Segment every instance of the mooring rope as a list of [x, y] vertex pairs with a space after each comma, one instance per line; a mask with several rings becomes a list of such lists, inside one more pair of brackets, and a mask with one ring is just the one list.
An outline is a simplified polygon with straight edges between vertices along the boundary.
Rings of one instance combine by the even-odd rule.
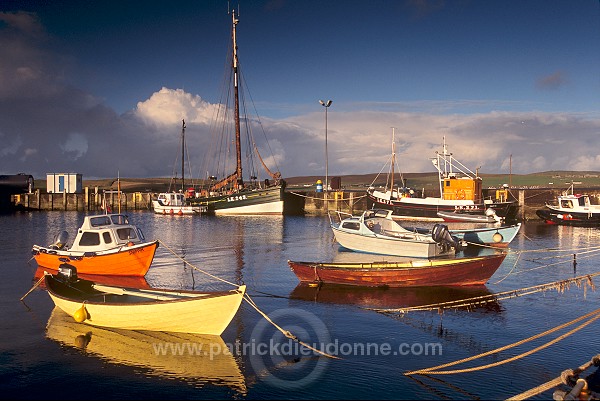
[[582, 372], [592, 366], [598, 366], [598, 362], [600, 357], [600, 354], [594, 357], [588, 362], [580, 366], [574, 370], [568, 369], [562, 372], [560, 376], [547, 382], [509, 398], [505, 401], [511, 401], [524, 400], [549, 390], [561, 384], [567, 385], [570, 378], [576, 377]]
[[231, 285], [235, 287], [240, 287], [236, 284], [226, 280], [200, 269], [189, 262], [179, 255], [163, 242], [160, 240], [158, 240], [161, 244], [175, 256], [185, 263], [187, 265], [194, 269], [215, 279], [220, 281]]
[[474, 297], [451, 301], [409, 307], [397, 308], [363, 308], [381, 313], [406, 313], [412, 311], [426, 311], [435, 310], [456, 308], [474, 305], [484, 304], [490, 302], [494, 302], [499, 300], [508, 299], [520, 296], [532, 294], [550, 289], [556, 289], [561, 293], [573, 283], [579, 286], [583, 282], [591, 286], [595, 291], [595, 285], [591, 279], [596, 276], [600, 275], [600, 272], [593, 273], [572, 278], [528, 287], [491, 294]]
[[[337, 359], [341, 359], [333, 355], [328, 354], [315, 348], [304, 342], [299, 339], [289, 331], [282, 328], [269, 318], [267, 314], [260, 310], [260, 309], [247, 293], [244, 296], [244, 300], [249, 304], [270, 323], [281, 332], [284, 336], [297, 342], [307, 348], [317, 353], [327, 357]], [[239, 288], [239, 286], [226, 280], [222, 279], [207, 272], [203, 270], [198, 268], [184, 259], [178, 255], [169, 247], [161, 241], [159, 240], [163, 246], [181, 260], [192, 268], [211, 277], [234, 286]]]
[[[423, 374], [430, 375], [443, 375], [454, 374], [477, 371], [505, 364], [522, 358], [546, 348], [558, 342], [576, 332], [584, 328], [593, 322], [600, 318], [600, 308], [594, 311], [586, 314], [569, 322], [565, 323], [554, 328], [508, 345], [473, 356], [456, 361], [428, 368], [405, 372], [405, 375]], [[589, 317], [589, 320], [556, 338], [544, 344], [533, 349], [512, 357], [499, 361], [485, 365], [462, 369], [444, 371], [438, 370], [447, 367], [452, 366], [484, 357], [515, 347], [555, 332], [576, 323], [577, 323]]]
[[317, 349], [302, 341], [296, 336], [289, 331], [282, 328], [273, 321], [262, 311], [258, 307], [255, 303], [250, 297], [249, 295], [245, 294], [244, 300], [247, 302], [260, 314], [270, 323], [280, 331], [284, 336], [297, 342], [307, 348], [319, 354], [330, 358], [337, 359], [342, 359], [338, 357], [324, 352]]

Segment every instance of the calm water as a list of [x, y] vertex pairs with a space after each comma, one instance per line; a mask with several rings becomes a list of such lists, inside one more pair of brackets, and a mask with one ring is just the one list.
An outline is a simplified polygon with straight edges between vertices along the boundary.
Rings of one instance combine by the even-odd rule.
[[[600, 351], [596, 322], [544, 350], [510, 363], [471, 373], [440, 376], [404, 376], [404, 372], [450, 362], [488, 351], [548, 330], [598, 308], [598, 293], [575, 285], [560, 293], [554, 290], [499, 301], [469, 311], [411, 312], [406, 315], [377, 313], [364, 307], [393, 308], [496, 293], [556, 281], [600, 270], [600, 257], [596, 254], [600, 231], [595, 229], [558, 227], [529, 222], [511, 245], [511, 253], [485, 287], [462, 289], [425, 289], [391, 290], [335, 287], [303, 288], [287, 265], [287, 260], [331, 260], [339, 251], [325, 217], [169, 217], [146, 212], [128, 212], [133, 222], [142, 228], [147, 238], [162, 241], [145, 283], [150, 286], [189, 289], [222, 289], [230, 287], [203, 274], [202, 270], [232, 282], [245, 283], [253, 300], [274, 322], [311, 344], [324, 344], [328, 353], [336, 353], [341, 359], [320, 358], [298, 349], [245, 301], [221, 338], [107, 330], [74, 323], [56, 310], [45, 290], [37, 288], [22, 301], [18, 300], [33, 286], [37, 267], [30, 254], [32, 244], [49, 244], [61, 229], [74, 235], [84, 216], [77, 212], [40, 212], [0, 216], [0, 245], [4, 278], [0, 285], [1, 322], [0, 381], [1, 398], [38, 399], [343, 399], [504, 399], [558, 377], [563, 370], [584, 364]], [[565, 330], [493, 356], [453, 367], [460, 368], [488, 364], [528, 351], [563, 334]], [[214, 347], [211, 357], [183, 352], [158, 355], [157, 346], [171, 343]], [[234, 355], [216, 355], [218, 347], [232, 347]], [[552, 390], [534, 398], [551, 399]], [[572, 265], [573, 254], [577, 254], [576, 272]], [[428, 344], [438, 347], [426, 355]], [[179, 259], [183, 256], [193, 267]]]

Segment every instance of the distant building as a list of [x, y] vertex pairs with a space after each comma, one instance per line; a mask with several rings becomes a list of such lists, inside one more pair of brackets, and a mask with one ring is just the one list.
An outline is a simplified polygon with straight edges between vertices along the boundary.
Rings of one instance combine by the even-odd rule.
[[74, 173], [47, 173], [47, 193], [83, 193], [82, 179], [82, 175]]

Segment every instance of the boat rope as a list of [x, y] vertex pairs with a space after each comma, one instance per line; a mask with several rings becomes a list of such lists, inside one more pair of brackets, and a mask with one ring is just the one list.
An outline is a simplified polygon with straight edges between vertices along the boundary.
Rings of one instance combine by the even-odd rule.
[[[473, 356], [465, 358], [452, 362], [428, 368], [405, 372], [405, 375], [423, 374], [428, 375], [446, 375], [478, 371], [505, 364], [522, 358], [544, 349], [558, 342], [584, 328], [595, 321], [600, 318], [600, 309], [597, 309], [573, 320], [546, 331], [516, 342], [508, 345]], [[576, 327], [554, 339], [533, 349], [512, 357], [485, 365], [468, 368], [442, 371], [441, 369], [495, 354], [508, 349], [512, 348], [553, 333], [585, 319], [589, 319]]]
[[271, 319], [262, 311], [258, 307], [248, 294], [245, 294], [244, 299], [249, 304], [270, 323], [275, 327], [286, 337], [292, 340], [297, 342], [307, 348], [319, 354], [330, 358], [337, 359], [341, 359], [341, 358], [324, 352], [319, 350], [300, 340], [297, 336], [293, 335], [289, 330], [285, 330], [278, 325]]
[[515, 261], [511, 269], [503, 278], [499, 280], [492, 284], [496, 284], [500, 283], [511, 275], [515, 269], [520, 258], [522, 254], [523, 253], [517, 253], [517, 256]]
[[236, 284], [226, 280], [200, 269], [189, 262], [180, 256], [173, 250], [167, 245], [159, 239], [158, 241], [168, 250], [175, 256], [185, 263], [185, 264], [189, 266], [195, 270], [207, 275], [215, 279], [220, 281], [231, 285], [235, 287], [239, 287], [240, 286]]
[[[561, 384], [570, 385], [572, 381], [576, 381], [580, 373], [592, 366], [600, 366], [600, 354], [595, 356], [588, 362], [575, 369], [568, 369], [562, 372], [560, 376], [547, 382], [507, 399], [506, 401], [511, 401], [524, 400], [540, 394], [553, 388]], [[576, 397], [571, 399], [577, 399], [577, 394]]]
[[22, 300], [27, 296], [36, 288], [41, 284], [45, 277], [45, 273], [32, 287], [24, 296], [20, 298], [20, 301], [24, 301]]
[[595, 291], [595, 286], [592, 280], [593, 277], [600, 275], [600, 271], [594, 273], [588, 274], [572, 278], [533, 286], [491, 294], [451, 301], [408, 307], [383, 309], [385, 308], [366, 308], [364, 309], [371, 310], [381, 313], [399, 313], [404, 314], [413, 311], [425, 311], [451, 309], [485, 304], [486, 303], [528, 295], [552, 289], [562, 292], [569, 288], [570, 284], [574, 283], [579, 287], [584, 284], [586, 289], [588, 284]]
[[[297, 342], [307, 348], [317, 353], [327, 357], [337, 359], [341, 359], [333, 355], [328, 354], [315, 348], [304, 342], [299, 339], [289, 331], [282, 328], [270, 319], [267, 314], [260, 310], [254, 301], [250, 297], [247, 293], [244, 296], [244, 300], [249, 304], [260, 314], [269, 322], [281, 332], [284, 336]], [[185, 263], [194, 269], [211, 277], [221, 281], [232, 285], [238, 287], [237, 285], [226, 280], [222, 279], [207, 272], [198, 268], [179, 256], [174, 251], [161, 241], [159, 240], [163, 246], [171, 252]]]

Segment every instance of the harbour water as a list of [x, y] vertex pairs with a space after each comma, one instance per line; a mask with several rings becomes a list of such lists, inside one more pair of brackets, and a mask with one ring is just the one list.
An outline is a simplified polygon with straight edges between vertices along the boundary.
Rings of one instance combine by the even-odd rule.
[[[32, 244], [49, 244], [61, 229], [74, 235], [84, 216], [83, 212], [34, 212], [0, 216], [0, 245], [3, 279], [0, 283], [0, 360], [0, 389], [4, 399], [443, 399], [505, 399], [556, 378], [566, 369], [573, 369], [589, 361], [600, 351], [597, 321], [546, 347], [542, 345], [579, 326], [582, 322], [506, 351], [445, 369], [460, 369], [496, 363], [488, 368], [448, 375], [404, 375], [408, 371], [441, 365], [508, 345], [551, 329], [599, 308], [598, 295], [586, 282], [516, 297], [503, 297], [481, 306], [452, 310], [413, 311], [406, 313], [381, 313], [368, 308], [397, 308], [501, 293], [599, 272], [599, 229], [550, 226], [529, 220], [511, 245], [506, 260], [484, 287], [470, 288], [380, 289], [302, 286], [286, 264], [288, 260], [330, 261], [341, 251], [333, 239], [327, 217], [301, 216], [221, 217], [197, 216], [161, 216], [150, 212], [127, 212], [148, 239], [159, 239], [161, 243], [144, 283], [153, 287], [185, 289], [228, 289], [228, 285], [202, 273], [206, 272], [233, 283], [244, 283], [257, 308], [283, 329], [336, 358], [320, 356], [300, 347], [245, 301], [221, 338], [100, 329], [77, 323], [56, 310], [46, 291], [39, 287], [20, 300], [35, 285], [36, 264], [31, 258]], [[539, 351], [503, 364], [498, 363], [538, 347]], [[551, 399], [551, 389], [531, 399]], [[581, 376], [595, 373], [593, 368]]]

